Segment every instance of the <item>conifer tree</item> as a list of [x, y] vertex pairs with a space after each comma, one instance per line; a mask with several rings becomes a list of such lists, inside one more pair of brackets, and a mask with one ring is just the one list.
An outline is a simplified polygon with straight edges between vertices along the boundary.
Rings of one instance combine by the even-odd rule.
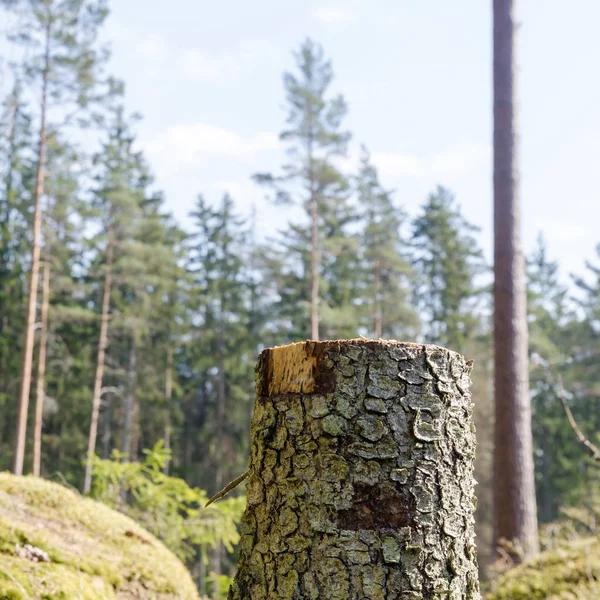
[[494, 182], [494, 327], [495, 427], [494, 484], [495, 544], [503, 542], [514, 545], [510, 552], [517, 562], [532, 556], [539, 550], [531, 425], [531, 405], [529, 395], [528, 360], [528, 342], [524, 259], [521, 245], [519, 179], [516, 68], [516, 0], [493, 0], [493, 60]]
[[414, 331], [416, 323], [416, 315], [409, 305], [409, 289], [412, 271], [407, 260], [407, 245], [402, 238], [400, 228], [407, 217], [404, 211], [395, 206], [392, 200], [391, 193], [383, 188], [379, 181], [377, 170], [371, 161], [367, 150], [363, 145], [359, 172], [356, 181], [359, 207], [363, 223], [360, 244], [363, 255], [364, 267], [366, 277], [364, 287], [360, 292], [360, 297], [364, 298], [365, 318], [365, 326], [370, 335], [376, 338], [408, 338], [407, 333]]
[[46, 147], [52, 107], [58, 105], [61, 122], [66, 112], [69, 118], [74, 117], [71, 109], [88, 106], [94, 90], [100, 56], [96, 47], [96, 39], [99, 28], [107, 14], [104, 0], [95, 0], [75, 2], [68, 0], [2, 0], [0, 6], [17, 13], [20, 17], [18, 34], [10, 35], [10, 40], [23, 45], [32, 53], [25, 70], [28, 82], [39, 97], [37, 112], [39, 131], [37, 142], [36, 167], [36, 182], [32, 199], [33, 209], [31, 255], [23, 351], [18, 403], [16, 443], [13, 469], [16, 475], [22, 474], [25, 449], [25, 444], [33, 355], [40, 259], [40, 245], [42, 214], [41, 202], [44, 191]]
[[22, 348], [23, 332], [22, 308], [25, 304], [26, 289], [27, 256], [30, 251], [29, 220], [29, 208], [31, 201], [32, 180], [35, 174], [35, 167], [31, 157], [32, 142], [31, 117], [20, 85], [18, 80], [3, 102], [0, 118], [0, 410], [2, 414], [0, 421], [0, 455], [6, 460], [0, 460], [0, 470], [9, 468], [8, 458], [13, 452], [16, 407], [14, 401], [18, 394], [19, 353]]
[[[283, 165], [281, 176], [262, 173], [255, 176], [256, 181], [272, 186], [276, 191], [276, 199], [279, 203], [300, 205], [307, 217], [308, 225], [291, 225], [286, 237], [294, 238], [286, 247], [288, 256], [295, 256], [294, 266], [290, 270], [303, 284], [298, 302], [309, 306], [310, 327], [308, 331], [312, 339], [319, 340], [320, 305], [322, 296], [320, 289], [324, 260], [325, 221], [329, 219], [330, 223], [345, 217], [345, 204], [348, 193], [348, 183], [336, 165], [336, 158], [345, 156], [350, 134], [342, 128], [342, 122], [347, 110], [343, 96], [328, 96], [333, 77], [331, 61], [326, 58], [322, 47], [308, 38], [295, 55], [298, 73], [285, 72], [284, 83], [288, 111], [287, 127], [280, 135], [280, 140], [286, 144], [289, 161]], [[339, 245], [336, 239], [341, 233], [338, 229], [334, 239], [330, 234], [328, 243], [330, 251]]]
[[435, 193], [431, 194], [423, 206], [422, 211], [413, 223], [412, 244], [414, 249], [413, 264], [418, 274], [415, 289], [415, 302], [421, 316], [424, 337], [427, 342], [440, 344], [458, 351], [463, 351], [466, 341], [476, 334], [480, 325], [475, 307], [481, 298], [481, 291], [477, 286], [476, 278], [484, 271], [482, 252], [473, 236], [478, 229], [465, 219], [451, 192], [443, 187], [438, 187]]

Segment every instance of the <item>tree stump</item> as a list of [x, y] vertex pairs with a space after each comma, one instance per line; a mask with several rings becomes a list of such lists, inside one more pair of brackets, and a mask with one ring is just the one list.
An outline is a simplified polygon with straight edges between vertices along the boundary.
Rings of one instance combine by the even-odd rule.
[[307, 342], [263, 350], [257, 366], [257, 397], [251, 425], [251, 457], [238, 569], [229, 594], [229, 600], [298, 599], [315, 600], [416, 599], [472, 600], [480, 598], [473, 526], [474, 496], [473, 467], [475, 444], [469, 374], [472, 365], [460, 355], [436, 346], [362, 340]]

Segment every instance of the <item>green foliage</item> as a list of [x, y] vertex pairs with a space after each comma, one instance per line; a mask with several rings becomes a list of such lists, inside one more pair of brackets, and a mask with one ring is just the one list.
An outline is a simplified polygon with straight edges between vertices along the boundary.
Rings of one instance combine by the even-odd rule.
[[244, 496], [226, 498], [204, 509], [208, 497], [204, 491], [191, 487], [182, 479], [165, 475], [162, 470], [169, 455], [160, 441], [150, 450], [144, 450], [144, 462], [129, 462], [123, 454], [117, 451], [113, 452], [112, 460], [105, 460], [95, 457], [93, 461], [93, 478], [92, 497], [132, 517], [164, 542], [167, 547], [184, 560], [190, 561], [199, 553], [206, 559], [207, 551], [223, 544], [230, 553], [239, 540], [237, 528], [245, 502]]
[[482, 289], [478, 289], [476, 278], [485, 271], [483, 255], [474, 236], [478, 229], [466, 220], [450, 191], [439, 186], [435, 193], [431, 194], [413, 224], [412, 242], [415, 250], [413, 264], [417, 274], [415, 293], [415, 301], [421, 315], [424, 336], [427, 342], [437, 343], [461, 352], [465, 347], [466, 342], [480, 331], [482, 308]]
[[[574, 415], [592, 440], [598, 440], [600, 421], [597, 417], [598, 395], [587, 384], [600, 374], [593, 358], [597, 351], [597, 343], [589, 316], [579, 322], [569, 298], [569, 288], [560, 281], [558, 263], [549, 259], [545, 242], [540, 235], [537, 246], [528, 262], [528, 294], [531, 367], [530, 372], [530, 384], [532, 391], [533, 431], [535, 449], [536, 485], [540, 520], [545, 523], [558, 519], [560, 506], [581, 505], [599, 491], [600, 478], [591, 460], [571, 429], [558, 394], [557, 377], [561, 377]], [[584, 297], [585, 304], [594, 293], [593, 286]]]
[[413, 272], [408, 262], [409, 258], [408, 245], [401, 235], [401, 228], [406, 218], [405, 212], [394, 205], [390, 192], [384, 189], [379, 181], [377, 169], [371, 162], [367, 149], [363, 146], [359, 172], [356, 178], [359, 208], [364, 223], [360, 243], [364, 281], [362, 290], [355, 290], [355, 296], [363, 296], [362, 311], [363, 325], [369, 334], [392, 339], [408, 339], [413, 336], [417, 325], [416, 315], [410, 304], [409, 290], [412, 284]]
[[[320, 286], [319, 311], [323, 337], [344, 337], [356, 332], [358, 322], [355, 302], [358, 240], [348, 229], [358, 218], [349, 202], [350, 188], [347, 178], [338, 166], [339, 159], [345, 156], [351, 135], [341, 125], [348, 109], [342, 95], [330, 96], [329, 89], [333, 80], [333, 69], [321, 46], [307, 38], [295, 55], [297, 71], [284, 73], [284, 85], [288, 112], [287, 126], [280, 134], [280, 139], [286, 144], [288, 161], [283, 164], [280, 176], [261, 172], [254, 179], [273, 190], [275, 203], [299, 206], [305, 218], [299, 223], [290, 223], [274, 248], [268, 248], [267, 278], [275, 282], [274, 315], [285, 339], [296, 340], [310, 334], [309, 320], [311, 297], [311, 275], [314, 256]], [[316, 239], [313, 239], [312, 222], [316, 225]]]

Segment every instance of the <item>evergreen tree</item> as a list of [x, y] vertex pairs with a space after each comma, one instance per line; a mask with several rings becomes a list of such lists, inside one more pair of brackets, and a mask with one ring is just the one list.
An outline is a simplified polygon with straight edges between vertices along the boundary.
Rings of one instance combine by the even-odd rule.
[[494, 329], [495, 425], [494, 492], [495, 543], [505, 542], [514, 546], [509, 551], [515, 560], [520, 561], [536, 554], [539, 548], [535, 491], [527, 355], [528, 342], [524, 259], [521, 248], [518, 146], [517, 103], [515, 38], [517, 29], [514, 0], [493, 0], [493, 58], [494, 184]]
[[484, 272], [483, 256], [473, 234], [479, 230], [465, 219], [451, 192], [443, 187], [438, 187], [437, 191], [430, 195], [413, 224], [412, 243], [414, 250], [413, 263], [417, 276], [415, 287], [415, 302], [421, 316], [424, 337], [427, 342], [440, 344], [456, 351], [463, 351], [468, 340], [477, 334], [482, 321], [478, 317], [477, 305], [482, 301], [482, 289], [477, 287], [477, 277]]
[[363, 223], [360, 245], [362, 251], [365, 275], [364, 289], [359, 291], [358, 295], [363, 301], [365, 329], [375, 338], [391, 338], [402, 339], [415, 329], [416, 315], [409, 305], [409, 293], [412, 271], [407, 260], [407, 248], [399, 230], [406, 219], [405, 212], [394, 205], [390, 192], [384, 189], [379, 182], [377, 170], [371, 163], [368, 151], [363, 147], [359, 172], [356, 181], [359, 207]]
[[[151, 350], [161, 324], [154, 322], [154, 315], [162, 310], [178, 277], [176, 252], [177, 236], [167, 216], [162, 213], [163, 196], [151, 191], [152, 180], [142, 154], [135, 150], [135, 138], [121, 108], [116, 108], [108, 138], [102, 150], [94, 159], [97, 166], [94, 203], [99, 223], [99, 232], [95, 242], [98, 252], [92, 271], [101, 276], [95, 278], [100, 320], [90, 431], [88, 439], [88, 456], [95, 451], [101, 397], [104, 386], [105, 367], [109, 366], [108, 378], [123, 400], [120, 417], [122, 422], [121, 449], [127, 455], [135, 457], [142, 432], [140, 430], [138, 392], [150, 403], [160, 402], [164, 409], [164, 399], [156, 382], [157, 365], [151, 361], [139, 362], [138, 354], [142, 343], [146, 344], [145, 355], [156, 356]], [[88, 460], [83, 489], [89, 490], [91, 474]], [[138, 382], [139, 373], [150, 376]], [[164, 358], [159, 372], [165, 373]], [[109, 428], [114, 414], [105, 422]], [[151, 386], [149, 397], [145, 395]]]
[[[557, 376], [561, 376], [568, 387], [571, 382], [570, 339], [578, 326], [569, 299], [569, 289], [560, 282], [558, 263], [549, 259], [546, 243], [540, 234], [537, 245], [528, 262], [528, 310], [530, 369], [530, 379], [532, 396], [534, 455], [539, 518], [543, 523], [559, 518], [559, 510], [563, 505], [570, 504], [580, 498], [582, 479], [577, 463], [581, 458], [581, 451], [566, 417], [556, 389]], [[579, 414], [579, 407], [574, 407]]]
[[22, 313], [27, 291], [27, 256], [30, 251], [29, 216], [32, 182], [35, 171], [31, 153], [32, 146], [31, 119], [20, 85], [16, 83], [4, 102], [0, 119], [0, 410], [2, 414], [0, 429], [0, 457], [0, 469], [10, 468], [6, 458], [11, 455], [14, 442], [14, 422], [16, 415], [16, 407], [14, 401], [18, 394], [19, 353], [22, 348], [23, 332]]
[[22, 474], [25, 451], [25, 442], [31, 378], [40, 260], [40, 243], [45, 173], [45, 158], [49, 125], [49, 112], [53, 105], [59, 105], [60, 120], [72, 117], [70, 109], [84, 107], [90, 102], [96, 82], [96, 72], [100, 57], [96, 48], [96, 39], [99, 28], [107, 14], [104, 0], [77, 1], [65, 0], [2, 0], [0, 5], [8, 10], [17, 12], [20, 18], [18, 34], [9, 36], [10, 40], [25, 46], [32, 55], [25, 68], [27, 80], [40, 98], [38, 107], [39, 131], [37, 142], [36, 169], [36, 183], [32, 200], [33, 208], [30, 273], [26, 312], [24, 341], [18, 403], [16, 445], [13, 469], [16, 474]]
[[348, 218], [347, 198], [349, 185], [335, 163], [336, 158], [345, 156], [350, 134], [342, 129], [342, 122], [347, 110], [343, 96], [328, 97], [328, 93], [333, 77], [331, 61], [325, 58], [322, 47], [307, 39], [295, 56], [299, 74], [285, 73], [284, 82], [288, 111], [288, 127], [279, 136], [287, 146], [289, 161], [283, 165], [281, 176], [257, 174], [254, 179], [275, 188], [277, 202], [301, 206], [307, 217], [308, 225], [291, 225], [285, 236], [286, 260], [293, 261], [286, 273], [288, 277], [283, 282], [282, 298], [286, 297], [290, 290], [290, 283], [301, 283], [301, 288], [294, 290], [295, 304], [309, 306], [310, 329], [302, 331], [302, 336], [309, 332], [312, 339], [319, 340], [320, 303], [322, 299], [321, 286], [324, 265], [328, 262], [327, 252], [333, 254], [350, 249], [338, 239], [344, 236], [343, 228]]

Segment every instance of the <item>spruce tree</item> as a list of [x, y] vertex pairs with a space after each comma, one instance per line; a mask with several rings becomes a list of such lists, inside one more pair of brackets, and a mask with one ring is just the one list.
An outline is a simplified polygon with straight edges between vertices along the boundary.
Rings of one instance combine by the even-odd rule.
[[474, 236], [478, 229], [465, 219], [451, 191], [439, 186], [435, 193], [431, 194], [423, 206], [420, 214], [413, 222], [412, 243], [414, 249], [413, 264], [417, 277], [415, 284], [415, 302], [421, 316], [424, 339], [428, 342], [442, 345], [457, 351], [463, 351], [466, 344], [478, 331], [481, 323], [477, 316], [476, 306], [481, 300], [481, 290], [477, 283], [477, 278], [484, 270], [483, 256]]
[[409, 293], [412, 271], [408, 261], [407, 243], [402, 238], [400, 229], [407, 217], [404, 211], [394, 205], [391, 192], [384, 189], [380, 184], [376, 167], [372, 164], [367, 150], [363, 145], [359, 172], [356, 178], [357, 197], [362, 220], [362, 227], [360, 245], [363, 257], [363, 266], [365, 274], [364, 288], [357, 294], [363, 300], [364, 316], [363, 326], [369, 334], [376, 338], [408, 339], [416, 327], [416, 315], [409, 305]]

